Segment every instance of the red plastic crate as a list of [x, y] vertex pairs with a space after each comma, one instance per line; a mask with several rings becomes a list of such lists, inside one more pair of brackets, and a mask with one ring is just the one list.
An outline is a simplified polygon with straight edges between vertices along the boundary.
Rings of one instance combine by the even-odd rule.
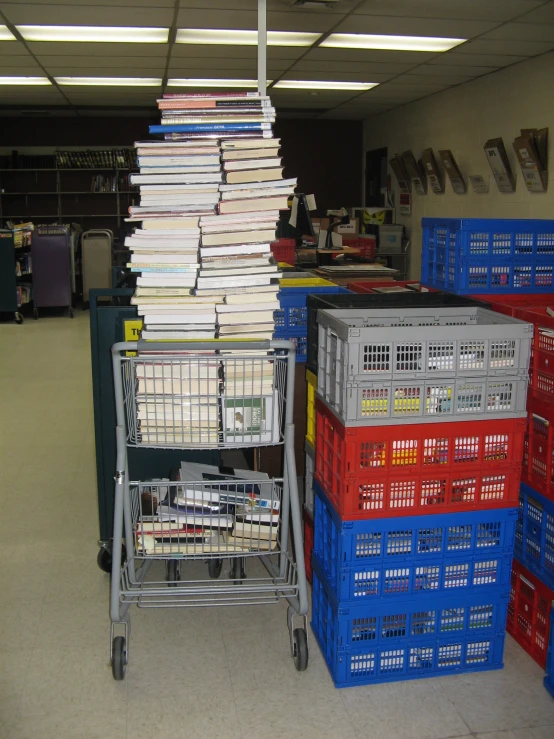
[[295, 239], [284, 238], [280, 238], [275, 241], [271, 242], [270, 246], [272, 254], [277, 262], [285, 262], [294, 265], [296, 260], [295, 253], [296, 243]]
[[510, 601], [508, 606], [507, 631], [538, 664], [545, 670], [546, 665], [550, 626], [550, 615], [554, 593], [519, 562], [514, 559], [512, 565]]
[[475, 422], [469, 421], [429, 424], [369, 426], [346, 428], [320, 400], [316, 400], [316, 458], [315, 477], [343, 520], [353, 520], [457, 512], [518, 506], [526, 418]]
[[409, 281], [400, 281], [388, 280], [389, 281], [378, 280], [366, 281], [355, 281], [347, 284], [347, 289], [355, 293], [373, 293], [375, 288], [397, 286], [406, 287], [409, 285], [419, 285], [419, 282], [415, 280]]
[[371, 237], [357, 238], [343, 237], [342, 242], [343, 246], [359, 249], [359, 253], [357, 256], [373, 261], [375, 259], [376, 247], [376, 239]]
[[543, 394], [530, 390], [527, 403], [528, 419], [527, 433], [525, 438], [522, 480], [550, 500], [554, 502], [554, 399]]
[[485, 295], [472, 295], [474, 299], [481, 300], [490, 304], [492, 310], [506, 315], [518, 317], [517, 311], [532, 308], [554, 304], [554, 297], [547, 294], [512, 294], [503, 296], [499, 295]]
[[312, 567], [311, 560], [314, 543], [314, 523], [313, 518], [308, 511], [304, 507], [303, 511], [304, 533], [304, 554], [306, 578], [307, 578], [308, 582], [312, 583]]
[[530, 385], [535, 390], [546, 393], [551, 397], [547, 398], [552, 401], [554, 390], [554, 317], [547, 313], [547, 307], [554, 307], [554, 295], [545, 295], [544, 299], [549, 298], [548, 302], [523, 309], [521, 308], [515, 309], [513, 315], [521, 320], [533, 323], [535, 328], [532, 346], [532, 357], [530, 373], [531, 381]]

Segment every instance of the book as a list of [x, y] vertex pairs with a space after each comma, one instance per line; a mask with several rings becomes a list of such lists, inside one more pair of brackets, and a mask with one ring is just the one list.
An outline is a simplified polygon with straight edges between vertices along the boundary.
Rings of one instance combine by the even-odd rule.
[[237, 97], [226, 99], [209, 98], [183, 99], [162, 100], [158, 101], [158, 107], [162, 112], [165, 110], [208, 110], [208, 111], [220, 109], [243, 109], [271, 107], [270, 98], [255, 98], [244, 99]]
[[[142, 231], [173, 230], [173, 231], [178, 230], [181, 232], [187, 233], [190, 228], [190, 224], [194, 222], [199, 223], [197, 218], [193, 220], [188, 217], [179, 219], [175, 218], [168, 218], [153, 220], [149, 222], [143, 220]], [[137, 231], [135, 231], [135, 235], [137, 235]]]
[[262, 96], [256, 91], [218, 91], [217, 93], [211, 92], [203, 92], [196, 91], [185, 93], [164, 93], [162, 98], [157, 100], [158, 105], [168, 100], [172, 101], [177, 100], [203, 99], [212, 100], [228, 100], [234, 98], [240, 99], [247, 98], [252, 99], [269, 100], [269, 96]]
[[261, 109], [260, 107], [259, 111], [248, 111], [244, 113], [236, 113], [230, 112], [226, 113], [222, 111], [211, 115], [200, 115], [181, 113], [175, 110], [168, 112], [162, 116], [161, 125], [172, 126], [191, 124], [210, 124], [261, 123], [266, 122], [271, 123], [275, 122], [275, 114], [271, 112], [270, 108]]
[[154, 331], [142, 329], [141, 338], [148, 341], [152, 341], [156, 340], [163, 341], [174, 341], [186, 339], [208, 339], [215, 338], [215, 331]]
[[153, 134], [178, 133], [184, 134], [189, 133], [203, 133], [239, 131], [245, 132], [256, 131], [271, 131], [271, 124], [263, 122], [255, 123], [215, 123], [183, 124], [161, 125], [155, 124], [149, 126], [149, 132]]
[[258, 185], [256, 185], [250, 182], [229, 184], [223, 183], [217, 186], [221, 192], [233, 191], [243, 189], [269, 188], [270, 187], [289, 187], [294, 188], [297, 184], [297, 178], [290, 178], [288, 179], [278, 179], [265, 181]]
[[193, 288], [196, 283], [196, 274], [189, 276], [183, 273], [179, 274], [173, 273], [173, 275], [170, 273], [156, 273], [156, 276], [152, 273], [144, 276], [140, 275], [137, 279], [137, 286], [142, 287], [188, 287]]
[[134, 304], [140, 303], [141, 299], [160, 298], [165, 299], [176, 296], [181, 297], [192, 296], [194, 292], [190, 289], [185, 287], [163, 286], [158, 287], [154, 286], [138, 286], [134, 295], [131, 299], [131, 303]]
[[265, 266], [251, 267], [244, 266], [238, 267], [234, 267], [227, 265], [220, 269], [200, 270], [198, 278], [200, 280], [237, 275], [238, 276], [245, 275], [260, 275], [271, 274], [276, 277], [279, 272], [277, 265], [266, 264]]
[[229, 245], [248, 244], [266, 242], [275, 238], [275, 228], [269, 230], [235, 231], [220, 233], [216, 233], [202, 234], [201, 247], [209, 247]]
[[221, 192], [221, 200], [232, 200], [249, 199], [259, 197], [282, 196], [287, 197], [294, 192], [294, 188], [288, 187], [276, 187], [266, 188], [256, 187], [256, 189], [240, 190], [233, 190]]
[[159, 378], [163, 379], [172, 378], [184, 379], [197, 378], [218, 378], [219, 374], [218, 361], [212, 361], [200, 364], [184, 364], [176, 363], [172, 364], [150, 361], [142, 363], [135, 363], [135, 374], [137, 378]]
[[271, 273], [266, 275], [251, 275], [242, 276], [236, 275], [228, 277], [207, 278], [199, 277], [197, 284], [197, 291], [200, 291], [204, 288], [225, 287], [257, 285], [265, 285], [269, 284], [273, 276]]
[[222, 159], [224, 162], [229, 161], [243, 160], [247, 159], [256, 160], [269, 157], [277, 157], [279, 152], [279, 146], [273, 147], [263, 147], [248, 149], [229, 149], [222, 152]]
[[[255, 324], [260, 323], [270, 323], [274, 320], [273, 310], [256, 310], [250, 312], [247, 317], [249, 323]], [[245, 320], [244, 312], [239, 312], [235, 313], [229, 312], [218, 314], [220, 325], [243, 324]]]
[[141, 175], [162, 175], [185, 174], [183, 175], [198, 174], [211, 174], [220, 172], [220, 167], [219, 162], [215, 164], [205, 165], [195, 165], [181, 164], [163, 165], [159, 164], [153, 165], [141, 165]]
[[259, 290], [263, 293], [263, 297], [260, 296], [260, 293], [256, 294], [250, 294], [246, 293], [233, 295], [234, 294], [228, 294], [225, 299], [225, 304], [234, 306], [245, 305], [252, 303], [259, 303], [261, 299], [264, 301], [269, 300], [280, 304], [277, 298], [279, 297], [274, 286], [269, 286], [266, 292]]
[[168, 184], [173, 183], [177, 184], [210, 183], [218, 183], [222, 181], [222, 175], [218, 170], [217, 172], [197, 173], [177, 173], [173, 174], [169, 173], [159, 174], [130, 174], [131, 184]]
[[202, 230], [202, 235], [210, 234], [240, 232], [243, 231], [250, 231], [271, 230], [274, 232], [276, 229], [276, 220], [272, 218], [268, 219], [264, 216], [261, 218], [250, 218], [231, 221], [221, 217], [218, 223], [203, 225]]
[[278, 531], [278, 524], [265, 524], [261, 523], [257, 524], [253, 522], [243, 521], [236, 521], [233, 528], [233, 535], [235, 538], [252, 539], [276, 539]]
[[[245, 336], [250, 336], [252, 332], [258, 333], [265, 332], [273, 333], [275, 326], [274, 328], [273, 316], [269, 323], [259, 323], [249, 322], [248, 324], [240, 324], [219, 325], [219, 334], [230, 335], [228, 334], [236, 335], [241, 334]], [[250, 317], [247, 319], [250, 321]]]
[[216, 318], [216, 312], [209, 312], [185, 310], [169, 314], [164, 313], [162, 314], [152, 313], [145, 315], [144, 321], [150, 326], [157, 323], [164, 324], [195, 323], [196, 324], [206, 324], [210, 323], [215, 324]]
[[261, 538], [253, 539], [244, 535], [236, 537], [231, 535], [226, 537], [227, 545], [232, 551], [273, 551], [277, 546], [277, 536], [265, 539]]
[[273, 137], [262, 140], [255, 138], [245, 138], [239, 141], [228, 139], [225, 137], [221, 142], [221, 147], [222, 151], [234, 149], [269, 148], [276, 146], [280, 146], [280, 138], [273, 138]]
[[266, 181], [274, 181], [282, 178], [283, 168], [270, 168], [266, 169], [255, 169], [240, 171], [226, 172], [225, 181], [228, 184], [233, 184], [250, 183]]
[[219, 143], [210, 141], [201, 143], [193, 142], [180, 142], [182, 143], [151, 140], [146, 140], [144, 141], [137, 141], [133, 144], [137, 150], [144, 147], [150, 148], [157, 151], [184, 149], [193, 149], [202, 148], [202, 150], [212, 150], [219, 153], [220, 149]]
[[140, 168], [151, 166], [155, 167], [180, 166], [190, 166], [213, 165], [219, 166], [220, 161], [219, 152], [211, 154], [199, 155], [176, 154], [168, 155], [139, 155], [138, 162]]
[[220, 214], [235, 213], [258, 211], [264, 211], [268, 209], [274, 208], [278, 210], [287, 210], [287, 195], [278, 196], [248, 199], [249, 200], [231, 200], [221, 201], [218, 205], [218, 211]]
[[244, 161], [240, 160], [224, 161], [224, 171], [229, 172], [239, 170], [251, 170], [255, 168], [276, 168], [281, 166], [281, 158], [262, 158], [254, 160], [246, 160]]

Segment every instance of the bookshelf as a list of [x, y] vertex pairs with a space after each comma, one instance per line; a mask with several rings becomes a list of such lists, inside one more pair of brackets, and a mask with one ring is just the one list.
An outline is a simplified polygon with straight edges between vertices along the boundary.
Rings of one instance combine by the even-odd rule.
[[12, 152], [12, 156], [0, 156], [0, 226], [5, 226], [7, 220], [20, 221], [32, 220], [47, 223], [60, 223], [77, 222], [84, 229], [103, 227], [114, 230], [122, 226], [130, 206], [138, 202], [138, 189], [133, 189], [129, 183], [129, 175], [137, 169], [134, 165], [134, 150], [106, 150], [56, 151], [54, 155], [42, 155], [28, 156]]
[[[28, 228], [16, 231], [5, 229], [0, 229], [0, 313], [13, 313], [16, 323], [23, 323], [22, 307], [33, 303], [33, 274], [31, 254], [31, 232]], [[36, 310], [33, 305], [33, 313], [36, 318]]]

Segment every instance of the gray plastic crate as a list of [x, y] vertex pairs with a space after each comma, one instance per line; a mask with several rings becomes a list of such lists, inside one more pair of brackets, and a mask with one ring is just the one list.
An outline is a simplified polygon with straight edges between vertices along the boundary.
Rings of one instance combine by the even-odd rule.
[[428, 308], [333, 310], [319, 310], [317, 315], [319, 347], [318, 364], [318, 390], [324, 397], [328, 395], [333, 384], [339, 384], [372, 381], [468, 377], [527, 377], [533, 329], [532, 324], [479, 307], [464, 307], [448, 308]]
[[356, 384], [332, 384], [328, 393], [316, 393], [335, 413], [345, 426], [357, 426], [386, 424], [431, 423], [453, 421], [486, 420], [525, 416], [528, 379], [519, 377], [499, 378], [449, 378], [426, 380], [407, 380], [403, 382], [372, 382]]
[[306, 441], [305, 446], [306, 453], [305, 464], [304, 495], [304, 506], [313, 518], [314, 512], [314, 490], [313, 483], [315, 464], [315, 451], [311, 445]]

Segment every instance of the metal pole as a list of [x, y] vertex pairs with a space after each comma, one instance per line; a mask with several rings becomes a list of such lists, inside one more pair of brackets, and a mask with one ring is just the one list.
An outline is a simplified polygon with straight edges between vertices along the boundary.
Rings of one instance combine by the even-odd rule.
[[266, 96], [267, 76], [267, 0], [258, 0], [258, 91], [261, 96]]

